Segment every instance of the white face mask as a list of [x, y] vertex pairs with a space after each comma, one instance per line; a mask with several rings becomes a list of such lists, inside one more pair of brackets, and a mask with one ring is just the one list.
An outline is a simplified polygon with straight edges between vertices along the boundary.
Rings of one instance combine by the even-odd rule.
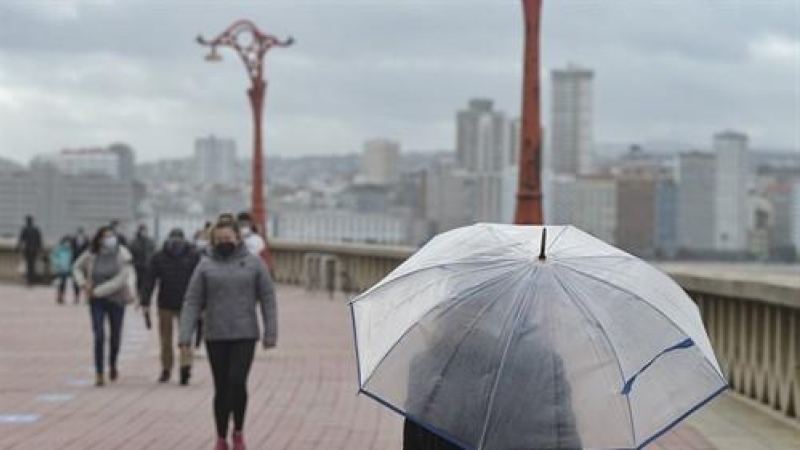
[[252, 234], [252, 230], [248, 227], [250, 226], [245, 226], [241, 231], [242, 236], [247, 237], [248, 237]]
[[117, 237], [115, 236], [109, 236], [104, 238], [103, 237], [102, 244], [103, 242], [103, 247], [108, 250], [112, 250], [116, 248], [117, 244]]
[[197, 248], [201, 250], [206, 248], [208, 245], [207, 241], [204, 239], [198, 239], [197, 241], [196, 239], [195, 245]]

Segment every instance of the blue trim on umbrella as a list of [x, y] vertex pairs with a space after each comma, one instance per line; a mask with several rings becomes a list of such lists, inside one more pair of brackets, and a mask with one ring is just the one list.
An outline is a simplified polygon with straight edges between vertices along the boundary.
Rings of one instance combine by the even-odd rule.
[[628, 395], [630, 392], [637, 377], [650, 367], [657, 359], [666, 354], [673, 351], [689, 348], [695, 345], [691, 338], [688, 338], [675, 345], [666, 349], [657, 355], [634, 374], [631, 377], [625, 384], [621, 392], [622, 395]]
[[359, 392], [363, 394], [398, 414], [442, 438], [457, 446], [463, 450], [473, 450], [473, 449], [447, 433], [412, 416], [379, 397], [361, 388]]
[[[387, 408], [431, 432], [449, 441], [463, 450], [472, 450], [472, 448], [467, 446], [445, 432], [433, 426], [429, 425], [410, 415], [374, 394], [360, 388], [359, 392], [372, 399]], [[671, 430], [681, 422], [731, 387], [726, 383], [719, 389], [713, 393], [690, 410], [672, 422], [663, 429], [649, 438], [640, 445], [636, 447], [620, 448], [613, 450], [641, 450]]]
[[646, 441], [636, 448], [636, 450], [640, 450], [662, 436], [676, 426], [682, 421], [722, 393], [731, 387], [725, 382], [724, 386], [702, 401], [689, 411], [678, 418], [662, 430], [654, 435]]

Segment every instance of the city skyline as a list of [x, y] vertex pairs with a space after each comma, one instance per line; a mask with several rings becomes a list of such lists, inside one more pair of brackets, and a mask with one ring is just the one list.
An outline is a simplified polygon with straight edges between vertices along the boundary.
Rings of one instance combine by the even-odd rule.
[[[212, 34], [235, 18], [248, 17], [272, 34], [296, 36], [297, 46], [272, 55], [267, 65], [268, 87], [265, 129], [266, 155], [356, 154], [365, 140], [379, 135], [395, 139], [410, 149], [454, 149], [454, 113], [468, 98], [494, 98], [498, 109], [515, 118], [519, 114], [522, 59], [522, 16], [519, 4], [481, 1], [451, 2], [409, 2], [399, 5], [339, 1], [246, 3], [234, 7], [218, 2], [162, 6], [154, 2], [107, 1], [25, 2], [12, 0], [0, 6], [0, 131], [0, 156], [26, 163], [34, 154], [122, 141], [135, 148], [139, 161], [191, 155], [194, 138], [212, 133], [229, 136], [240, 143], [243, 156], [250, 152], [251, 133], [244, 72], [233, 54], [223, 52], [224, 62], [212, 66], [203, 60], [204, 50], [192, 41], [198, 33]], [[712, 134], [730, 128], [748, 133], [755, 149], [798, 149], [800, 90], [792, 83], [799, 77], [800, 37], [792, 19], [800, 13], [797, 2], [773, 1], [754, 4], [720, 1], [682, 4], [680, 17], [665, 3], [643, 5], [630, 1], [589, 3], [573, 1], [545, 3], [543, 25], [543, 83], [550, 83], [550, 70], [574, 62], [595, 71], [596, 142], [676, 141], [710, 149]], [[549, 124], [549, 90], [544, 88], [543, 123]]]

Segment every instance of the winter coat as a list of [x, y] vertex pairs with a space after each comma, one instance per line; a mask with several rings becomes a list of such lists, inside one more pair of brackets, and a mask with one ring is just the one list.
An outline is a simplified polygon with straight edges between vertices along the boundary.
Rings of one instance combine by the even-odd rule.
[[147, 236], [137, 235], [137, 236], [130, 245], [129, 248], [133, 258], [133, 264], [137, 270], [143, 270], [147, 268], [155, 252], [155, 245], [153, 240]]
[[200, 312], [203, 311], [204, 331], [207, 341], [250, 339], [259, 339], [259, 331], [256, 309], [257, 303], [260, 307], [264, 327], [263, 340], [274, 345], [277, 339], [277, 309], [273, 284], [266, 266], [258, 256], [250, 254], [244, 244], [240, 244], [229, 257], [224, 257], [213, 251], [211, 257], [203, 258], [195, 270], [188, 287], [181, 315], [179, 343], [189, 344]]
[[26, 226], [21, 230], [17, 246], [27, 257], [34, 257], [38, 255], [42, 249], [43, 245], [41, 232], [35, 225]]
[[144, 295], [142, 302], [142, 306], [150, 306], [153, 292], [157, 283], [159, 287], [157, 303], [159, 308], [177, 311], [182, 308], [187, 288], [192, 275], [200, 260], [200, 256], [189, 243], [185, 242], [181, 252], [168, 241], [159, 252], [155, 254], [151, 261], [150, 267], [146, 276]]
[[[132, 262], [132, 257], [126, 247], [119, 245], [116, 251], [117, 259], [119, 270], [116, 276], [109, 280], [93, 287], [93, 298], [107, 298], [117, 303], [123, 304], [128, 303], [133, 300], [135, 289], [135, 274], [131, 266]], [[85, 286], [87, 282], [93, 279], [93, 272], [97, 258], [96, 254], [90, 251], [86, 251], [78, 258], [73, 267], [73, 276], [76, 283], [79, 287]]]

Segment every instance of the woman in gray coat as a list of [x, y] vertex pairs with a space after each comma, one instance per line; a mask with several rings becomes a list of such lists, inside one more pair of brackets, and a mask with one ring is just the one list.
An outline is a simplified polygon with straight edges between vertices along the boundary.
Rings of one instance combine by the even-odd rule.
[[133, 301], [133, 296], [130, 286], [133, 277], [132, 258], [128, 250], [120, 245], [118, 237], [110, 227], [101, 227], [92, 241], [90, 249], [82, 254], [76, 261], [73, 267], [73, 276], [77, 285], [83, 289], [89, 302], [94, 339], [94, 351], [96, 371], [96, 387], [105, 385], [104, 375], [105, 317], [108, 317], [110, 327], [109, 377], [112, 382], [118, 379], [117, 360], [121, 344], [125, 305]]
[[[242, 241], [237, 222], [227, 217], [222, 217], [212, 231], [213, 247], [208, 258], [204, 258], [196, 268], [189, 284], [181, 316], [179, 346], [188, 348], [199, 315], [202, 310], [207, 350], [215, 386], [214, 411], [218, 439], [216, 445], [217, 450], [229, 450], [227, 439], [230, 416], [234, 419], [233, 450], [246, 450], [242, 433], [247, 402], [247, 378], [254, 358], [255, 346], [260, 337], [265, 349], [274, 348], [277, 340], [277, 314], [273, 284], [266, 266], [260, 258], [249, 253]], [[260, 306], [264, 331], [260, 336], [256, 311], [256, 305]]]

